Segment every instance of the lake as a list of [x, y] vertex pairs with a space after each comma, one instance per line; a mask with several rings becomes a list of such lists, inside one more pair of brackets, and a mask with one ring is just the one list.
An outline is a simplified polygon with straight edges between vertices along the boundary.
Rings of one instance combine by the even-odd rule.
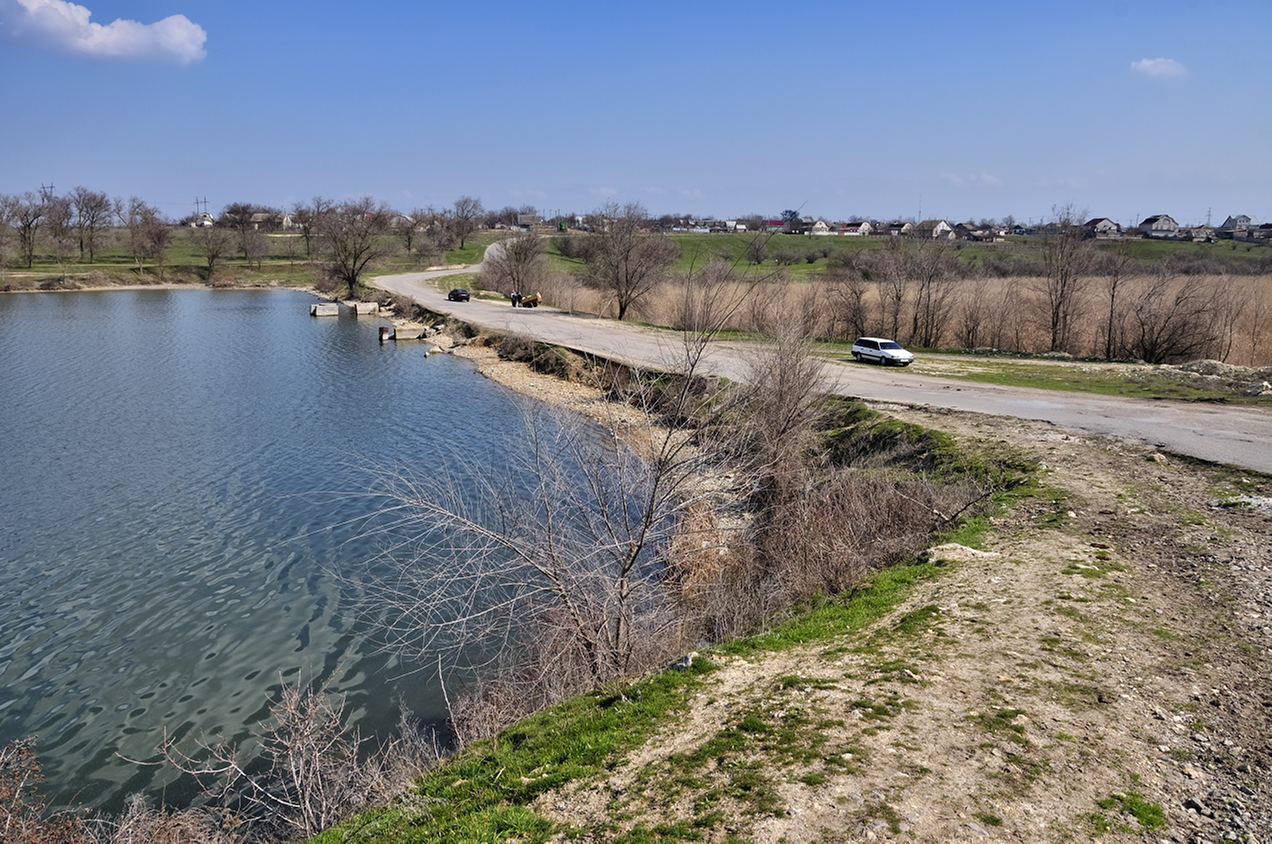
[[35, 734], [53, 800], [119, 810], [128, 794], [141, 791], [177, 804], [189, 799], [188, 785], [163, 768], [126, 761], [152, 759], [165, 729], [189, 747], [195, 739], [243, 741], [268, 714], [269, 698], [282, 681], [324, 681], [343, 694], [362, 730], [385, 736], [397, 721], [400, 701], [426, 719], [445, 714], [433, 671], [384, 654], [373, 626], [358, 620], [358, 577], [377, 564], [376, 514], [386, 501], [371, 491], [378, 475], [401, 466], [421, 472], [490, 460], [523, 422], [514, 398], [459, 358], [428, 354], [421, 343], [378, 343], [378, 318], [310, 318], [311, 296], [293, 291], [144, 290], [0, 295], [0, 423], [5, 449], [0, 496], [0, 743]]

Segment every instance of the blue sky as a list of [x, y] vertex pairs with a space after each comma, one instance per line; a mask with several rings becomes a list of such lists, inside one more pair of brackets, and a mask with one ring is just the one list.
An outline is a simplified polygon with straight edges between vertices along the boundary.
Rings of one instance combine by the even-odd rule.
[[774, 215], [789, 207], [820, 217], [1044, 218], [1063, 203], [1126, 224], [1160, 212], [1190, 224], [1244, 212], [1272, 222], [1272, 2], [1217, 6], [1192, 2], [1067, 2], [965, 5], [921, 2], [868, 4], [504, 2], [464, 3], [201, 0], [0, 0], [0, 194], [81, 185], [121, 197], [138, 195], [176, 218], [192, 211], [197, 196], [214, 212], [235, 200], [283, 206], [319, 195], [337, 199], [371, 195], [403, 210], [475, 196], [488, 208], [528, 204], [547, 212], [585, 213], [608, 201], [640, 201], [654, 214]]

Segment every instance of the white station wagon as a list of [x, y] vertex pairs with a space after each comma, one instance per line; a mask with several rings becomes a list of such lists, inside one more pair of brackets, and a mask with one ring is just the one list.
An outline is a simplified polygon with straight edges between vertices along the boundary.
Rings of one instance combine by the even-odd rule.
[[907, 367], [914, 359], [914, 355], [892, 340], [870, 337], [862, 337], [854, 341], [851, 350], [852, 356], [859, 361], [873, 361], [881, 365], [893, 364]]

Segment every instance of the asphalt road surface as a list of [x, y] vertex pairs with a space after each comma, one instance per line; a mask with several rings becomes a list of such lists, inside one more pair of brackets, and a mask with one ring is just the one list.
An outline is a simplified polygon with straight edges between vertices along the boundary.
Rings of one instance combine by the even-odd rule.
[[[1262, 407], [1143, 400], [980, 384], [924, 376], [902, 369], [891, 369], [845, 360], [827, 366], [828, 390], [872, 401], [922, 405], [1048, 422], [1072, 432], [1121, 438], [1210, 461], [1272, 473], [1272, 413]], [[545, 342], [640, 366], [673, 369], [681, 339], [676, 332], [657, 330], [547, 307], [513, 308], [510, 303], [475, 299], [469, 302], [450, 302], [434, 282], [448, 275], [477, 270], [477, 266], [457, 270], [445, 270], [376, 277], [372, 283], [393, 293], [408, 296], [432, 311], [448, 314], [488, 329], [523, 334]], [[713, 346], [699, 371], [744, 381], [749, 351], [745, 343], [721, 342]]]

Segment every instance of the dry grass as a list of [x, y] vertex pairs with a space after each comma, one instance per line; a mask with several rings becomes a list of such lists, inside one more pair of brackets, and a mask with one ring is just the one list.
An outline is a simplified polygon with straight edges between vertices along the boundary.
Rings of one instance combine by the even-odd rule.
[[[1025, 277], [955, 279], [938, 346], [945, 348], [995, 348], [1014, 352], [1039, 353], [1047, 351], [1048, 337], [1039, 313], [1037, 279]], [[807, 327], [815, 336], [849, 340], [860, 334], [891, 335], [890, 323], [884, 319], [877, 285], [867, 282], [863, 302], [866, 314], [863, 324], [853, 325], [846, 317], [849, 307], [844, 289], [827, 276], [811, 282], [787, 282], [780, 276], [766, 276], [760, 283], [743, 273], [725, 284], [728, 295], [748, 300], [725, 325], [726, 330], [748, 333], [762, 331], [776, 301], [807, 315]], [[1178, 276], [1170, 288], [1186, 287], [1203, 290], [1211, 300], [1229, 299], [1236, 305], [1229, 325], [1223, 325], [1225, 354], [1205, 355], [1241, 366], [1266, 366], [1272, 360], [1272, 275], [1241, 277], [1213, 276]], [[1103, 357], [1108, 316], [1107, 278], [1089, 278], [1069, 351], [1076, 355]], [[542, 292], [548, 304], [570, 310], [613, 316], [614, 308], [599, 292], [587, 289], [567, 275], [555, 274], [545, 282]], [[652, 324], [681, 329], [680, 281], [672, 280], [632, 307], [630, 318]], [[1143, 276], [1123, 280], [1117, 300], [1129, 305], [1152, 281]], [[899, 319], [898, 341], [908, 344], [909, 308], [908, 302]]]

